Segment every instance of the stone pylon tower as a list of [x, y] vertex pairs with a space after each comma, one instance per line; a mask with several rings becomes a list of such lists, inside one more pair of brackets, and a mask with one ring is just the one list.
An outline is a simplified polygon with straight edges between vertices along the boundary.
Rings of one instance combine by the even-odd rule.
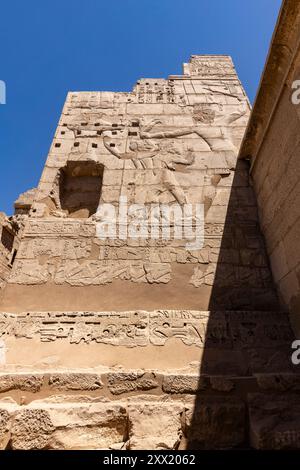
[[109, 448], [147, 449], [222, 448], [248, 445], [248, 426], [257, 433], [257, 416], [265, 398], [248, 392], [272, 392], [276, 373], [290, 370], [289, 352], [291, 333], [286, 317], [280, 311], [258, 223], [256, 203], [249, 180], [247, 161], [236, 162], [251, 107], [229, 56], [194, 56], [184, 66], [183, 75], [173, 75], [166, 79], [140, 79], [131, 92], [69, 92], [38, 188], [34, 192], [11, 273], [1, 295], [0, 333], [1, 337], [0, 418], [4, 423], [0, 431], [2, 446], [16, 449]]

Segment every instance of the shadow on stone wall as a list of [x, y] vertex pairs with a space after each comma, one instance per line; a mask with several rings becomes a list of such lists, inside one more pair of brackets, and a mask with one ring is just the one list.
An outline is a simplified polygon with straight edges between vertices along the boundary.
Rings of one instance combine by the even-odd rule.
[[[274, 287], [263, 238], [259, 227], [256, 203], [252, 188], [249, 183], [249, 171], [248, 162], [239, 160], [235, 171], [224, 229], [210, 302], [210, 315], [207, 327], [200, 369], [199, 382], [194, 404], [189, 410], [186, 406], [186, 422], [190, 423], [186, 428], [187, 449], [246, 448], [250, 446], [249, 433], [249, 410], [255, 414], [256, 405], [251, 409], [253, 400], [257, 403], [257, 393], [264, 387], [264, 374], [290, 371], [292, 366], [290, 361], [292, 335], [286, 313], [280, 311], [280, 307]], [[272, 431], [272, 415], [263, 425]], [[278, 380], [268, 374], [269, 380]]]

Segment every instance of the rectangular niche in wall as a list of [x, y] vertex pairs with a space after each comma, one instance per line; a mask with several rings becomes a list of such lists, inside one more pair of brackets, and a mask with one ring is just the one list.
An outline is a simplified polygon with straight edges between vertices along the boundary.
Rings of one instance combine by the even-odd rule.
[[74, 162], [70, 161], [60, 172], [59, 185], [59, 192], [61, 209], [65, 211], [69, 217], [78, 218], [87, 218], [96, 213], [100, 201], [104, 169], [103, 165], [90, 161], [79, 161]]
[[[14, 235], [8, 230], [4, 227], [2, 229], [1, 238], [1, 242], [4, 247], [9, 251], [11, 252], [13, 248], [14, 240]], [[1, 231], [1, 227], [0, 229]]]

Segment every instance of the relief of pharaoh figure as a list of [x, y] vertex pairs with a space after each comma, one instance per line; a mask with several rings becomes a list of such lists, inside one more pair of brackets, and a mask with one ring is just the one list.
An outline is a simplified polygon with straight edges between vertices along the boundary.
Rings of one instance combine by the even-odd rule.
[[140, 137], [143, 140], [135, 140], [130, 142], [129, 147], [129, 151], [122, 153], [115, 148], [110, 146], [111, 140], [110, 136], [104, 135], [103, 140], [105, 148], [116, 157], [122, 160], [131, 160], [136, 169], [150, 170], [153, 176], [153, 180], [160, 186], [164, 187], [163, 191], [157, 188], [156, 196], [153, 197], [153, 202], [160, 202], [160, 197], [162, 193], [166, 191], [171, 193], [175, 200], [180, 204], [188, 203], [187, 198], [183, 190], [177, 181], [175, 173], [176, 169], [176, 164], [189, 165], [193, 164], [194, 158], [191, 150], [189, 149], [186, 157], [182, 156], [179, 150], [174, 147], [174, 142], [169, 141], [165, 142], [154, 143], [151, 139], [145, 138], [141, 132]]

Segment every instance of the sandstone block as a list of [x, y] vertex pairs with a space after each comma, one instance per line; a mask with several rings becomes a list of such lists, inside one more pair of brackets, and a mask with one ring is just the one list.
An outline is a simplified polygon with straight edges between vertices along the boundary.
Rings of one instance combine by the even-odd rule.
[[91, 391], [101, 389], [102, 387], [101, 376], [97, 374], [79, 373], [60, 373], [58, 374], [50, 375], [49, 379], [49, 383], [50, 387], [55, 389], [64, 391], [69, 390], [87, 390]]
[[289, 394], [281, 395], [259, 394], [254, 394], [249, 396], [250, 436], [250, 443], [255, 449], [274, 450], [300, 449], [300, 433], [299, 429], [300, 423], [300, 401], [298, 395]]
[[154, 389], [158, 387], [158, 382], [156, 377], [154, 373], [145, 373], [142, 371], [134, 371], [130, 372], [126, 372], [112, 373], [108, 374], [107, 378], [109, 391], [114, 395], [120, 395], [126, 393], [137, 391], [146, 391]]

